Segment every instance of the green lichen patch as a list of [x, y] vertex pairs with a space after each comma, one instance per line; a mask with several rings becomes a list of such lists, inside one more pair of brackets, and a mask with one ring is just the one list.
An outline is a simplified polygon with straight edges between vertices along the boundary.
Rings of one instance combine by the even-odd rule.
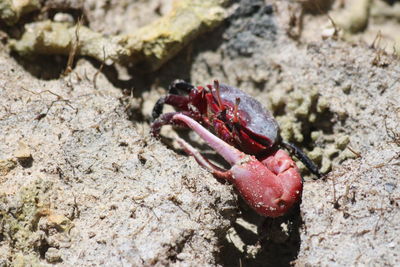
[[87, 27], [58, 22], [46, 21], [37, 22], [26, 25], [26, 30], [21, 39], [10, 41], [10, 48], [23, 56], [39, 54], [54, 54], [69, 55], [75, 46], [77, 55], [88, 56], [109, 63], [119, 63], [129, 66], [140, 66], [141, 69], [152, 70], [158, 69], [161, 65], [175, 55], [187, 44], [200, 34], [217, 26], [226, 18], [226, 12], [223, 6], [229, 1], [223, 0], [209, 0], [205, 1], [195, 0], [183, 0], [176, 2], [172, 11], [165, 16], [139, 29], [133, 34], [123, 34], [108, 37], [93, 31]]
[[17, 162], [13, 159], [6, 159], [4, 160], [0, 160], [0, 177], [3, 176], [7, 175], [9, 172], [17, 166]]
[[[355, 155], [347, 152], [346, 148], [350, 138], [346, 135], [333, 135], [333, 124], [332, 119], [334, 115], [329, 108], [329, 101], [320, 95], [317, 88], [289, 88], [286, 92], [280, 88], [271, 92], [269, 96], [270, 103], [270, 107], [273, 111], [280, 126], [281, 131], [281, 135], [283, 139], [296, 144], [303, 148], [308, 156], [320, 167], [320, 172], [324, 174], [331, 170], [333, 164], [339, 163], [346, 159]], [[305, 172], [305, 166], [299, 162], [298, 164], [302, 172]], [[340, 116], [345, 118], [345, 113]]]
[[337, 18], [337, 24], [347, 32], [354, 34], [364, 30], [367, 26], [369, 17], [370, 9], [372, 1], [370, 0], [352, 0], [347, 2], [346, 9], [342, 13], [340, 17]]
[[24, 266], [23, 262], [29, 261], [30, 257], [35, 256], [36, 258], [39, 253], [39, 249], [43, 241], [43, 237], [38, 229], [38, 224], [39, 220], [44, 214], [43, 209], [45, 193], [50, 186], [50, 183], [42, 181], [38, 181], [30, 186], [23, 187], [20, 192], [13, 196], [12, 197], [4, 195], [0, 196], [0, 235], [3, 236], [3, 242], [7, 243], [11, 250], [15, 252], [13, 260], [16, 265]]
[[0, 3], [0, 20], [4, 21], [6, 24], [11, 25], [17, 23], [21, 16], [32, 11], [40, 9], [41, 5], [39, 0], [14, 1], [10, 0], [1, 0]]

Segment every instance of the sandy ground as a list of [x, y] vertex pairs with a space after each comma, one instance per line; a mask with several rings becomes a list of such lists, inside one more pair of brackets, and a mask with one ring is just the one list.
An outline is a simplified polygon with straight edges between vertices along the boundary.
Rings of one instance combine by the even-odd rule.
[[[199, 37], [157, 72], [143, 74], [117, 66], [107, 66], [98, 74], [100, 63], [87, 58], [79, 58], [71, 74], [59, 78], [66, 65], [66, 58], [57, 56], [40, 56], [28, 60], [11, 53], [6, 46], [9, 36], [15, 37], [22, 27], [4, 27], [0, 58], [0, 266], [52, 265], [63, 266], [103, 265], [108, 266], [290, 266], [394, 266], [400, 262], [400, 226], [400, 190], [398, 184], [400, 173], [400, 66], [397, 57], [360, 42], [353, 44], [331, 39], [322, 40], [317, 30], [322, 18], [305, 14], [302, 34], [292, 22], [300, 6], [280, 2], [270, 5], [260, 0], [241, 0], [229, 7], [231, 14], [222, 26]], [[304, 171], [306, 179], [301, 205], [282, 218], [266, 219], [257, 215], [244, 204], [230, 185], [219, 183], [193, 160], [171, 145], [168, 138], [157, 140], [148, 135], [150, 114], [155, 101], [162, 95], [170, 82], [178, 77], [196, 84], [206, 84], [216, 79], [242, 89], [273, 111], [282, 128], [282, 135], [315, 156], [316, 162], [325, 168], [327, 175], [316, 182]], [[84, 10], [88, 26], [105, 34], [129, 32], [169, 12], [171, 1], [67, 1], [74, 11]], [[166, 127], [162, 134], [172, 138], [176, 131]], [[187, 131], [180, 134], [197, 142], [196, 136]], [[55, 6], [58, 1], [48, 1]]]

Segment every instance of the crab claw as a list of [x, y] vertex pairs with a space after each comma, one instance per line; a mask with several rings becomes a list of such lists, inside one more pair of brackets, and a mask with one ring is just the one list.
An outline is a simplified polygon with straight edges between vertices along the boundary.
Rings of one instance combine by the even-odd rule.
[[244, 199], [255, 211], [261, 215], [269, 217], [277, 217], [283, 215], [296, 203], [300, 200], [302, 189], [302, 180], [297, 167], [293, 160], [282, 150], [278, 150], [267, 158], [260, 162], [253, 156], [248, 155], [231, 146], [211, 133], [197, 122], [191, 118], [183, 114], [177, 114], [173, 116], [173, 121], [177, 122], [184, 123], [193, 130], [231, 165], [230, 170], [222, 170], [211, 163], [196, 150], [182, 139], [178, 139], [178, 141], [187, 153], [195, 157], [199, 164], [206, 168], [213, 173], [216, 178], [229, 180], [236, 188]]

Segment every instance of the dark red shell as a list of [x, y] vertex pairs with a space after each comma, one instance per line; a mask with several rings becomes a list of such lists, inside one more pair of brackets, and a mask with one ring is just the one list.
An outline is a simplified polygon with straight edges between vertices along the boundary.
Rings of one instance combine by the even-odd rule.
[[[270, 140], [272, 144], [275, 144], [278, 138], [279, 131], [279, 127], [276, 121], [270, 112], [265, 109], [262, 104], [239, 89], [225, 84], [220, 84], [220, 95], [222, 100], [231, 106], [234, 106], [236, 99], [239, 98], [240, 100], [240, 104], [238, 108], [241, 119], [246, 123], [242, 125], [247, 128], [257, 135], [266, 137]], [[215, 98], [216, 96], [216, 91], [214, 87], [212, 92]]]
[[[184, 92], [190, 92], [187, 96], [176, 94], [169, 94], [156, 103], [153, 113], [157, 117], [162, 109], [162, 104], [169, 104], [175, 107], [180, 111], [197, 121], [215, 134], [224, 141], [247, 154], [256, 156], [260, 161], [276, 150], [276, 144], [280, 142], [279, 127], [272, 114], [265, 109], [261, 103], [239, 89], [228, 85], [218, 83], [218, 81], [214, 81], [214, 85], [201, 86], [195, 87], [179, 80], [172, 85], [173, 89], [183, 88]], [[162, 125], [168, 124], [173, 116], [173, 113], [167, 113], [152, 124], [152, 129], [153, 135], [157, 136]]]

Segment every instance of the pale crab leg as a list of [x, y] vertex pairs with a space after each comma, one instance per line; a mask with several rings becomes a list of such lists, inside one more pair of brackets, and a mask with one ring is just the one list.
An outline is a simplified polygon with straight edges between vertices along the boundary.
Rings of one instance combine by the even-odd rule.
[[230, 172], [222, 169], [219, 167], [213, 164], [207, 159], [196, 149], [188, 143], [181, 138], [180, 137], [176, 137], [177, 141], [187, 154], [194, 157], [198, 163], [199, 164], [210, 172], [217, 178], [227, 180], [231, 180], [232, 176]]
[[179, 114], [174, 115], [172, 119], [175, 121], [181, 121], [185, 123], [189, 127], [195, 131], [202, 139], [206, 141], [208, 145], [218, 152], [228, 163], [232, 166], [239, 162], [239, 161], [246, 155], [235, 148], [226, 143], [222, 140], [211, 133], [197, 122], [191, 118], [183, 114]]
[[[168, 112], [170, 113], [165, 113], [163, 114], [155, 120], [154, 121], [151, 126], [151, 134], [156, 137], [158, 137], [162, 126], [170, 124], [174, 124], [172, 123], [174, 115], [182, 113], [183, 114], [185, 114], [185, 112]], [[184, 127], [187, 125], [184, 123], [179, 125]]]

